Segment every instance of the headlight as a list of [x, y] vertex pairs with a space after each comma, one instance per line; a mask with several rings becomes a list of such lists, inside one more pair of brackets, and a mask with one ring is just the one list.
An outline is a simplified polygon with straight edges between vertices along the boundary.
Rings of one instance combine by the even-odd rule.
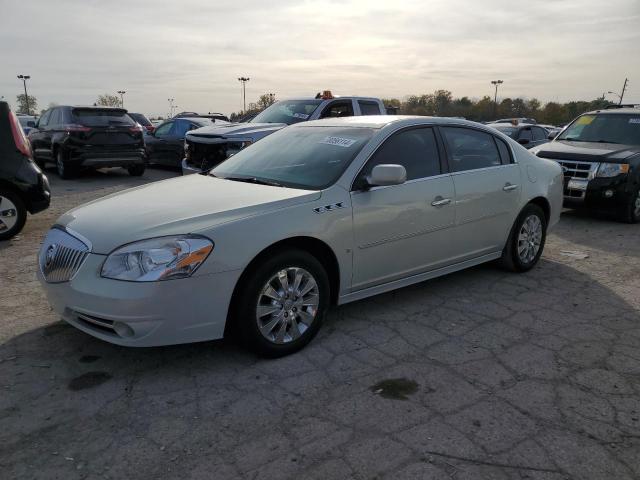
[[111, 253], [104, 262], [101, 273], [102, 277], [119, 280], [148, 282], [189, 277], [205, 260], [213, 248], [213, 244], [208, 238], [192, 235], [161, 237], [137, 242], [122, 246]]
[[597, 173], [597, 177], [614, 177], [620, 174], [628, 173], [629, 169], [629, 164], [601, 163]]

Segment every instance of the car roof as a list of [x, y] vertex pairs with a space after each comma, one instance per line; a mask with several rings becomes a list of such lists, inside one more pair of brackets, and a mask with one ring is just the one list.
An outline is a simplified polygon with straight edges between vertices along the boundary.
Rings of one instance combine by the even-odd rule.
[[314, 100], [325, 101], [345, 99], [365, 100], [378, 102], [379, 100], [378, 98], [374, 97], [349, 96], [334, 96], [330, 98], [317, 98], [314, 96], [310, 96], [306, 97], [296, 97], [288, 98], [278, 101], [309, 101]]
[[523, 123], [519, 123], [515, 125], [511, 123], [502, 122], [500, 123], [491, 123], [486, 125], [495, 128], [503, 128], [508, 127], [512, 128], [531, 127], [539, 127], [543, 128], [543, 126], [538, 124]]
[[623, 107], [621, 108], [617, 108], [601, 109], [583, 113], [585, 114], [631, 114], [640, 115], [640, 108], [636, 107]]
[[177, 119], [192, 121], [198, 121], [208, 123], [206, 122], [211, 122], [216, 119], [208, 117], [204, 117], [184, 116], [180, 116], [176, 117], [173, 117], [166, 120], [179, 120]]
[[379, 129], [395, 123], [400, 126], [407, 125], [425, 124], [456, 125], [480, 127], [485, 127], [484, 125], [474, 122], [458, 118], [446, 117], [414, 116], [406, 115], [379, 115], [375, 116], [357, 116], [333, 118], [327, 118], [323, 119], [297, 123], [286, 128], [298, 128], [307, 126], [318, 127], [328, 127], [332, 126], [341, 127], [372, 128]]

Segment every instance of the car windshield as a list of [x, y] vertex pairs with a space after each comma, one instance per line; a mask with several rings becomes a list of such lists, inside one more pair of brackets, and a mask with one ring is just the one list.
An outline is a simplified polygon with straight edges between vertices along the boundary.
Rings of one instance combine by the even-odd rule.
[[512, 138], [516, 138], [517, 136], [518, 129], [515, 127], [503, 125], [490, 125], [494, 128], [498, 130], [504, 134]]
[[72, 112], [76, 123], [83, 125], [92, 127], [107, 126], [115, 126], [119, 125], [132, 126], [137, 123], [129, 116], [125, 110], [111, 109], [98, 109], [92, 108], [86, 109], [74, 108]]
[[315, 110], [322, 102], [322, 100], [291, 100], [289, 101], [280, 101], [273, 104], [249, 121], [252, 123], [285, 123], [289, 125], [308, 120]]
[[372, 136], [375, 130], [369, 128], [319, 127], [305, 127], [286, 128], [275, 133], [246, 148], [222, 163], [211, 172], [214, 176], [239, 180], [251, 180], [281, 185], [285, 187], [315, 190], [326, 188], [335, 182]]
[[640, 109], [637, 114], [614, 114], [610, 113], [602, 114], [590, 114], [582, 115], [561, 133], [556, 140], [561, 140], [585, 142], [615, 143], [629, 145], [640, 145]]

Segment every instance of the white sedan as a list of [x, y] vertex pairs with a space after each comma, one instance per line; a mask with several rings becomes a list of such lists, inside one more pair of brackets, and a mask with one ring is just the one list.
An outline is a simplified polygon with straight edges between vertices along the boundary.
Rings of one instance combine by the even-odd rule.
[[538, 158], [495, 129], [463, 120], [422, 117], [374, 116], [311, 121], [288, 127], [237, 153], [207, 174], [189, 176], [149, 184], [106, 197], [74, 209], [61, 216], [45, 238], [39, 256], [39, 277], [53, 309], [71, 325], [103, 340], [126, 346], [156, 346], [221, 338], [231, 328], [236, 329], [251, 348], [264, 355], [277, 356], [294, 352], [314, 338], [330, 305], [347, 303], [496, 259], [511, 270], [521, 272], [533, 268], [542, 253], [547, 230], [558, 221], [562, 203], [563, 176], [558, 163]]

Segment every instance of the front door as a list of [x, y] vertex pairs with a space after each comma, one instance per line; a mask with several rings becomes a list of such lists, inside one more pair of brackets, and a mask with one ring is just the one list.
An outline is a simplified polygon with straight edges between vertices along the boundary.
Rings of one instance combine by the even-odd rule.
[[456, 227], [452, 242], [455, 246], [457, 262], [496, 252], [501, 251], [517, 214], [521, 189], [520, 167], [511, 158], [510, 150], [504, 141], [487, 132], [470, 128], [458, 127], [441, 127], [441, 131], [444, 138], [456, 193], [455, 199], [456, 211]]
[[[447, 264], [452, 254], [450, 235], [455, 222], [454, 187], [451, 176], [443, 169], [434, 131], [429, 127], [407, 129], [397, 132], [387, 139], [368, 161], [356, 179], [351, 194], [354, 235], [352, 291], [356, 291], [416, 274]], [[363, 179], [371, 173], [373, 167], [382, 164], [399, 164], [405, 167], [408, 181], [400, 185], [363, 188]]]

